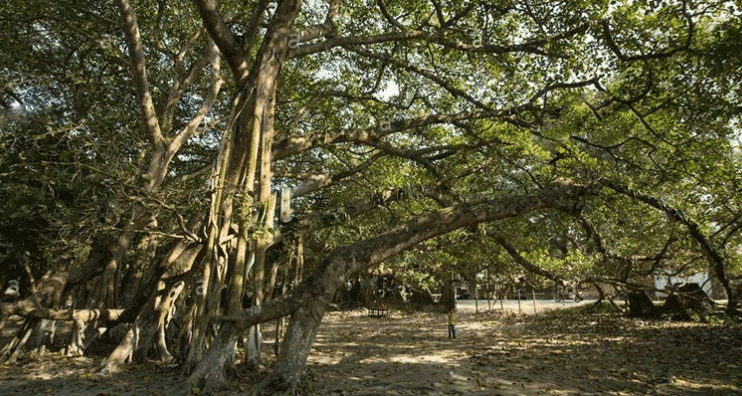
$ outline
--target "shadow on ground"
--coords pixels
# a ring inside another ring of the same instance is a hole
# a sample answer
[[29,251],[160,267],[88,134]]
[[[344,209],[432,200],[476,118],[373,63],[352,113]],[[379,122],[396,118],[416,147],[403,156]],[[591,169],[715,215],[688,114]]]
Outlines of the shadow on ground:
[[545,315],[503,318],[493,313],[461,315],[459,339],[447,340],[445,319],[442,315],[418,314],[380,319],[367,318],[361,315],[338,314],[324,325],[311,360],[310,370],[315,389],[329,395],[408,395],[412,394],[435,395],[459,394],[468,395],[742,395],[742,371],[739,366],[739,358],[742,354],[742,331],[738,325],[732,326],[645,321],[630,319],[614,314],[595,314],[585,317],[569,311],[556,311]]
[[[534,316],[502,316],[496,311],[477,314],[459,314],[458,339],[447,339],[447,324],[444,314],[397,314],[384,318],[370,318],[360,311],[329,313],[321,328],[307,368],[303,389],[307,395],[500,395],[504,396],[521,395],[656,395],[669,396],[742,395],[742,327],[720,325],[633,320],[614,314],[580,315],[567,309]],[[108,377],[91,374],[99,360],[48,355],[0,367],[0,395],[170,395],[181,380],[175,367],[154,365],[136,366]],[[237,395],[250,388],[249,382],[235,382],[230,390],[219,395]],[[272,345],[271,332],[268,327],[266,343]],[[267,344],[264,351],[269,355],[273,349]]]

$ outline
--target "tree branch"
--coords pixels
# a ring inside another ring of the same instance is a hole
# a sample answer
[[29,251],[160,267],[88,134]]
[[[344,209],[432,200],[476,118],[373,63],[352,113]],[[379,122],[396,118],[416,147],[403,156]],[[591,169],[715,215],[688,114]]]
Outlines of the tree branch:
[[376,0],[378,6],[382,14],[387,21],[395,27],[401,31],[405,31],[406,30],[404,26],[393,17],[390,15],[383,0]]
[[408,222],[371,238],[339,247],[325,257],[316,271],[286,295],[272,300],[268,303],[245,310],[241,315],[221,318],[219,319],[234,321],[238,329],[245,329],[253,325],[291,314],[295,310],[305,301],[314,301],[318,298],[325,300],[332,297],[347,275],[361,271],[377,264],[428,239],[471,225],[518,216],[535,210],[565,206],[570,201],[589,195],[597,195],[597,190],[591,187],[568,183],[554,185],[530,195],[503,197],[497,199],[468,202],[419,216]]
[[69,321],[81,321],[85,323],[93,320],[108,321],[117,321],[126,310],[122,309],[83,309],[77,310],[71,309],[57,310],[40,306],[30,299],[18,301],[14,303],[0,303],[0,316],[5,317],[13,315],[22,316],[26,318],[32,318],[56,320]]
[[207,53],[207,57],[210,61],[211,77],[211,83],[202,104],[183,130],[173,139],[168,148],[169,153],[174,155],[186,141],[199,133],[199,127],[214,104],[224,82],[221,77],[220,59],[217,47],[213,41],[209,40]]
[[[540,39],[506,46],[502,46],[486,43],[477,45],[456,40],[449,40],[440,32],[430,32],[418,30],[405,30],[370,36],[364,36],[358,37],[354,36],[338,37],[326,40],[320,43],[310,44],[297,47],[290,54],[291,58],[301,57],[329,50],[338,47],[346,47],[403,41],[420,40],[440,45],[440,46],[468,53],[475,53],[499,55],[514,52],[532,53],[549,57],[565,57],[561,55],[549,53],[539,48],[548,43],[550,39]],[[553,40],[562,39],[586,31],[587,24],[559,35],[549,38]]]
[[505,237],[498,233],[487,231],[486,235],[491,238],[496,242],[524,269],[529,272],[557,282],[561,281],[562,278],[556,274],[546,270],[531,262],[521,255],[513,245],[509,243]]
[[236,80],[241,82],[249,73],[249,67],[240,46],[237,42],[235,38],[226,26],[222,18],[217,9],[216,1],[212,0],[197,0],[198,9],[205,27],[225,58]]
[[374,141],[391,134],[413,128],[435,124],[450,123],[456,121],[485,118],[489,115],[482,112],[463,112],[452,114],[433,114],[411,119],[399,120],[383,124],[376,127],[361,129],[344,130],[337,132],[324,132],[306,136],[290,137],[274,143],[273,148],[273,160],[280,160],[318,146],[352,141],[365,143]]
[[623,184],[605,178],[601,178],[600,183],[604,186],[624,195],[638,200],[663,212],[672,220],[677,221],[685,226],[693,238],[700,246],[704,254],[708,259],[716,274],[717,278],[724,288],[729,298],[728,310],[735,310],[738,302],[738,297],[731,286],[726,274],[726,263],[720,252],[712,246],[706,235],[702,232],[699,225],[684,214],[679,209],[671,207],[657,198],[643,194]]
[[245,32],[241,38],[241,52],[245,54],[249,53],[251,48],[252,43],[258,33],[260,24],[270,3],[270,0],[260,0],[253,11]]
[[143,121],[153,148],[158,150],[164,139],[160,127],[156,111],[154,106],[147,79],[147,73],[140,32],[138,26],[135,12],[128,0],[118,0],[128,48],[134,85],[143,115]]
[[[161,119],[162,123],[161,130],[166,134],[170,131],[173,121],[174,114],[178,103],[182,97],[183,93],[190,87],[204,68],[212,58],[211,52],[207,48],[207,52],[197,62],[193,64],[188,72],[174,79],[173,84],[170,89],[166,100],[163,105],[161,111]],[[183,51],[175,60],[175,70],[183,69],[181,63],[185,54]]]

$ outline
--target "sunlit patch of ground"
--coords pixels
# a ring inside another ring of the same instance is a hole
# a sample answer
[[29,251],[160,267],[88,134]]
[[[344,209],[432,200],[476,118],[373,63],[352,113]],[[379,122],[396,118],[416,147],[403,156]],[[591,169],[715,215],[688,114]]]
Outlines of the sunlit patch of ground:
[[[549,312],[533,316],[504,316],[496,310],[477,314],[461,312],[458,317],[458,339],[448,340],[445,314],[397,313],[385,318],[369,318],[361,311],[329,313],[326,317],[309,360],[303,388],[308,395],[354,395],[365,396],[388,395],[499,395],[503,396],[560,395],[580,396],[609,395],[711,396],[742,395],[742,328],[738,325],[686,323],[634,320],[615,314],[580,314],[570,310]],[[51,354],[36,358],[27,358],[14,365],[0,367],[0,395],[169,395],[181,380],[174,367],[150,365],[131,367],[122,373],[104,377],[89,374],[99,361],[84,358],[72,359]],[[251,386],[248,380],[234,381],[231,389],[219,395],[238,395]],[[266,366],[272,365],[272,327],[266,325]]]
[[445,316],[441,314],[397,314],[387,318],[367,318],[360,312],[329,315],[318,338],[317,351],[309,361],[312,389],[320,394],[335,395],[583,395],[742,395],[742,361],[742,331],[739,326],[633,320],[613,314],[594,314],[586,316],[570,311],[557,311],[535,316],[509,316],[505,319],[497,312],[459,314],[459,334],[456,340],[448,340]]

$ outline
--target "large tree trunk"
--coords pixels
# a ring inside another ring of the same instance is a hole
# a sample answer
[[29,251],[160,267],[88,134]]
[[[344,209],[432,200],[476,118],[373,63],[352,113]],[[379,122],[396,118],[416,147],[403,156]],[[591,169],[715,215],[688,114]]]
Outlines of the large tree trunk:
[[[218,302],[218,297],[222,292],[216,289],[221,283],[214,279],[218,277],[216,259],[207,256],[205,260],[207,267],[203,269],[195,288],[195,310],[193,314],[192,324],[191,341],[188,346],[187,356],[182,368],[183,372],[186,374],[190,373],[202,359],[203,354],[207,337],[207,331],[212,319],[216,315],[214,311]],[[213,251],[214,247],[209,250]]]
[[296,393],[309,354],[317,332],[328,306],[328,300],[324,298],[317,298],[308,300],[291,315],[290,322],[283,340],[273,373],[257,390],[257,394],[271,395],[284,394],[290,395]]
[[[111,372],[117,371],[124,365],[131,362],[141,362],[147,359],[153,347],[155,347],[155,357],[159,360],[168,360],[172,358],[164,343],[164,329],[167,324],[165,320],[173,305],[185,286],[185,282],[177,282],[170,285],[168,291],[162,296],[158,295],[164,290],[163,277],[168,268],[175,271],[184,271],[189,269],[198,258],[202,255],[203,247],[197,244],[176,244],[168,256],[155,268],[150,271],[149,277],[142,282],[138,291],[139,296],[133,302],[125,314],[132,318],[134,324],[125,337],[102,365],[101,369]],[[194,221],[194,226],[200,222]],[[131,311],[136,310],[136,315]]]
[[190,375],[184,384],[185,388],[180,390],[189,395],[193,389],[198,389],[204,392],[208,392],[224,388],[230,375],[234,368],[234,361],[237,339],[243,330],[237,328],[231,323],[225,323],[220,329],[217,335],[195,369]]
[[[252,250],[256,256],[265,250],[268,241],[260,241],[258,236],[249,236],[247,220],[252,217],[253,225],[266,232],[273,225],[268,223],[270,209],[271,165],[271,151],[273,138],[275,94],[280,71],[288,55],[292,24],[301,7],[301,0],[281,1],[275,11],[261,47],[257,54],[251,72],[246,69],[249,53],[234,44],[234,38],[225,31],[213,1],[201,0],[198,4],[200,14],[208,31],[232,69],[238,91],[234,103],[219,156],[214,188],[218,192],[212,204],[215,209],[212,221],[221,220],[219,238],[210,240],[210,248],[216,251],[232,220],[232,207],[237,208],[239,246],[246,242],[248,237],[254,240]],[[199,333],[193,335],[196,339],[185,365],[186,373],[193,367],[193,382],[202,382],[200,377],[210,372],[208,382],[217,386],[215,379],[223,380],[234,354],[234,329],[222,329],[202,360],[200,349],[204,344],[203,328],[209,325],[210,317],[202,311],[196,318]],[[231,305],[243,298],[237,281],[229,288]],[[254,278],[260,283],[256,289],[256,298],[262,294],[262,263]],[[261,161],[259,186],[256,191],[254,183],[258,174],[258,156]],[[257,219],[249,212],[255,207],[260,208],[257,212],[262,215]],[[239,257],[237,263],[244,263],[244,258]],[[215,257],[209,257],[212,267]],[[225,197],[220,196],[221,191],[225,191]],[[204,368],[205,363],[211,367]]]
[[138,321],[139,341],[134,351],[133,361],[137,363],[144,362],[151,354],[154,347],[154,356],[157,361],[170,361],[172,357],[168,350],[164,340],[164,331],[166,324],[165,320],[171,309],[176,298],[178,297],[184,286],[184,282],[179,282],[171,287],[162,297],[156,294],[152,305],[147,305],[144,311],[139,316]]
[[119,371],[125,364],[144,361],[152,345],[157,323],[157,304],[159,299],[157,297],[157,289],[152,291],[148,301],[141,309],[136,319],[124,338],[117,347],[101,365],[98,370],[108,373]]

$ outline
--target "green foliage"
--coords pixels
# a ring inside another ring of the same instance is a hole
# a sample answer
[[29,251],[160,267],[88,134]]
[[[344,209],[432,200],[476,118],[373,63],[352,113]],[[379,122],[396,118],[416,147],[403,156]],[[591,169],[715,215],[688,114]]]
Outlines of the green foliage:
[[76,149],[86,145],[87,136],[74,130],[63,130],[38,123],[43,117],[36,115],[6,127],[0,134],[0,143],[5,149],[0,156],[0,168],[6,170],[0,174],[0,213],[4,214],[0,219],[0,260],[7,271],[2,275],[17,275],[25,273],[24,265],[30,266],[35,277],[42,275],[47,269],[64,266],[80,258],[85,249],[85,241],[106,225],[110,226],[116,223],[120,214],[117,209],[115,193],[106,172],[98,168],[95,158],[88,158]]
[[[168,232],[175,222],[174,209],[186,217],[204,203],[204,179],[194,178],[177,185],[167,185],[159,197],[148,196],[141,189],[147,181],[142,177],[149,165],[149,141],[143,130],[141,114],[134,91],[117,7],[88,1],[57,1],[35,0],[21,7],[0,5],[0,22],[18,28],[3,30],[0,57],[7,60],[0,67],[0,211],[0,247],[1,277],[11,272],[16,276],[28,263],[37,278],[50,269],[75,265],[84,259],[91,240],[100,234],[115,232],[127,225],[127,218],[134,207],[148,207],[160,217],[161,231]],[[191,4],[176,1],[158,12],[156,3],[142,4],[139,22],[143,34],[153,40],[161,39],[165,44],[160,50],[146,52],[150,82],[156,101],[165,102],[167,86],[175,75],[168,56],[179,51],[200,27],[200,21],[191,18]],[[215,150],[207,134],[201,141],[186,143],[184,156],[176,158],[170,174],[172,178],[199,170],[209,163]],[[173,129],[179,130],[199,105],[200,87],[188,93],[189,100],[181,102],[175,111]],[[186,65],[194,63],[196,51],[182,53]],[[196,50],[202,49],[205,40],[196,40]]]
[[[307,235],[331,248],[368,238],[448,205],[529,193],[559,181],[591,185],[603,176],[660,199],[695,220],[726,257],[729,272],[741,273],[739,222],[741,218],[739,133],[742,20],[735,2],[635,1],[473,1],[440,5],[427,1],[385,1],[387,17],[373,2],[344,1],[335,21],[336,36],[311,40],[305,46],[346,38],[351,42],[290,60],[281,69],[276,100],[276,141],[289,138],[319,139],[311,148],[273,162],[276,184],[297,186],[311,175],[330,175],[332,183],[293,200],[297,216],[377,202],[376,208]],[[2,180],[3,227],[24,229],[46,247],[30,261],[47,263],[72,239],[83,241],[103,229],[112,230],[137,204],[154,210],[162,233],[177,230],[175,212],[188,215],[208,206],[207,171],[185,181],[178,177],[201,171],[213,161],[230,107],[229,95],[224,95],[204,122],[205,133],[187,143],[175,158],[158,196],[142,195],[143,175],[148,166],[150,145],[143,128],[116,8],[94,2],[33,0],[24,7],[0,6],[0,20],[19,28],[2,32],[0,77],[2,114],[0,124]],[[629,198],[605,191],[598,197],[558,211],[545,211],[456,232],[423,243],[377,268],[423,286],[450,272],[470,273],[487,269],[506,275],[522,271],[485,233],[502,233],[530,261],[564,278],[618,277],[628,270],[622,258],[655,256],[675,236],[661,266],[693,270],[708,267],[686,229],[665,215]],[[173,81],[198,63],[206,44],[201,21],[190,2],[139,1],[135,5],[144,43],[150,89],[161,115]],[[198,107],[210,78],[203,72],[175,108],[166,136],[177,136]],[[255,4],[225,1],[219,7],[234,35],[243,35]],[[294,25],[296,29],[324,22],[324,2],[306,3]],[[5,239],[3,257],[17,261],[29,248],[21,242]],[[246,59],[251,62],[263,38],[260,28],[256,33]],[[234,216],[251,217],[255,207],[246,199]],[[638,260],[630,276],[651,270],[653,262]],[[465,114],[455,121],[427,122],[427,117]],[[176,55],[193,38],[194,45],[179,64]],[[602,240],[603,251],[582,223],[590,224]],[[268,239],[274,229],[253,230]],[[403,30],[413,38],[392,38]]]

